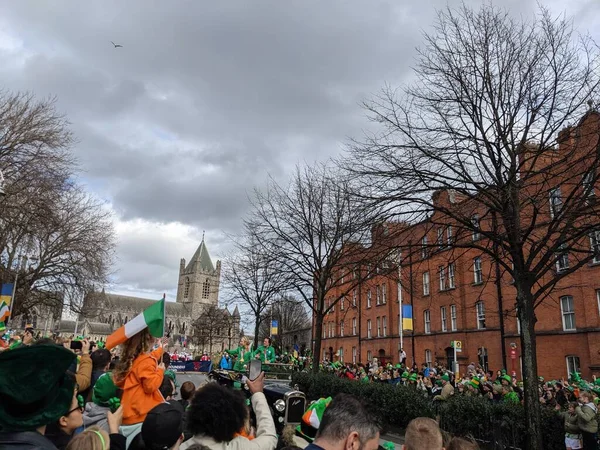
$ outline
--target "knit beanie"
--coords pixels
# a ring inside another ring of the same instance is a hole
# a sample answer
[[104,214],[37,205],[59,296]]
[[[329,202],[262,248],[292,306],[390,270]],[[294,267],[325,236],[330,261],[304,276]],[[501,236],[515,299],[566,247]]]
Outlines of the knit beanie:
[[97,405],[106,407],[115,405],[119,400],[117,396],[117,388],[114,383],[112,373],[108,372],[99,377],[94,386],[92,396],[92,401]]
[[480,385],[480,381],[479,378],[475,377],[473,377],[470,382],[470,384],[473,388],[478,389],[479,389]]
[[297,426],[296,431],[299,435],[311,443],[316,436],[319,427],[325,410],[332,400],[331,396],[326,398],[321,398],[310,405],[303,415],[300,425]]
[[500,378],[503,380],[509,382],[507,383],[512,383],[512,378],[508,375],[504,375]]
[[448,374],[444,374],[441,378],[441,380],[444,380],[449,382],[450,380],[450,378]]

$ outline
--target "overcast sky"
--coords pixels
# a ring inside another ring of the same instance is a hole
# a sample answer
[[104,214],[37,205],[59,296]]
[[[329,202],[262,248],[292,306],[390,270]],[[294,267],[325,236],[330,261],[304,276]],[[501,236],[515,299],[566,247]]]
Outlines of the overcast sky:
[[[0,21],[0,80],[4,89],[32,91],[38,96],[56,95],[58,109],[68,117],[78,141],[74,149],[82,167],[81,181],[114,210],[118,244],[113,291],[159,298],[164,291],[173,301],[180,258],[190,259],[206,229],[206,242],[214,261],[228,250],[227,234],[238,231],[247,208],[247,196],[255,186],[261,186],[269,174],[284,182],[297,162],[321,160],[340,153],[349,136],[359,136],[369,124],[358,104],[387,82],[396,85],[409,81],[417,47],[421,42],[421,32],[432,24],[436,8],[461,4],[458,0],[272,1],[37,1],[3,1]],[[597,35],[600,27],[600,0],[541,0],[555,12],[573,16],[578,29]],[[496,0],[494,4],[507,7],[516,14],[532,15],[537,0]],[[481,0],[467,0],[469,4],[479,5]],[[111,40],[124,46],[114,49]]]

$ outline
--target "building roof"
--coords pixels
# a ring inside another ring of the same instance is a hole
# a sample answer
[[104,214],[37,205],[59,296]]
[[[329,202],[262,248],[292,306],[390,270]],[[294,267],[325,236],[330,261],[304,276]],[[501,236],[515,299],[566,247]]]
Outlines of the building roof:
[[195,268],[199,268],[204,271],[208,271],[212,272],[215,270],[211,259],[205,244],[204,237],[202,241],[186,268],[186,272],[192,271]]
[[[148,299],[123,295],[104,293],[108,304],[107,306],[113,305],[117,311],[122,308],[128,308],[141,312],[159,300]],[[186,307],[183,303],[169,302],[165,302],[166,308],[166,312],[167,316],[179,316],[184,315],[188,312]]]
[[236,305],[234,310],[232,314],[233,317],[240,317],[240,315],[239,310],[237,305]]

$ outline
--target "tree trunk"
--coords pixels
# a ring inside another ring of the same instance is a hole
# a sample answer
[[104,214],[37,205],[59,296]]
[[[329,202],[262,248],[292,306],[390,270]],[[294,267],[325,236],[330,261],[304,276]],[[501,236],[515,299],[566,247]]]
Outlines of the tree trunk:
[[262,322],[260,320],[260,316],[258,315],[257,314],[255,322],[254,335],[254,341],[253,348],[255,351],[258,347],[259,337],[259,329]]
[[517,286],[517,304],[519,308],[518,313],[521,324],[521,337],[524,389],[524,395],[527,426],[527,449],[543,450],[543,445],[541,425],[541,414],[538,389],[537,360],[535,326],[536,320],[534,310],[534,301],[531,292],[531,286]]
[[313,353],[313,365],[312,372],[316,373],[319,371],[321,343],[322,330],[323,326],[323,314],[318,312],[315,316],[315,333]]

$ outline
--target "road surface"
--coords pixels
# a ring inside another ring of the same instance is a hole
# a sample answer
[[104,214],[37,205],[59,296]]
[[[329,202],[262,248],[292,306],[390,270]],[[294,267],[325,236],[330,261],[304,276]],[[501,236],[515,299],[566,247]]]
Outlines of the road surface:
[[[186,373],[176,373],[178,383],[180,385],[187,381],[190,381],[194,383],[196,387],[203,383],[207,380],[207,374],[191,372]],[[404,442],[403,436],[396,434],[390,433],[381,436],[380,444],[386,441],[390,441],[395,443],[397,448],[402,448],[397,444],[403,444]]]

